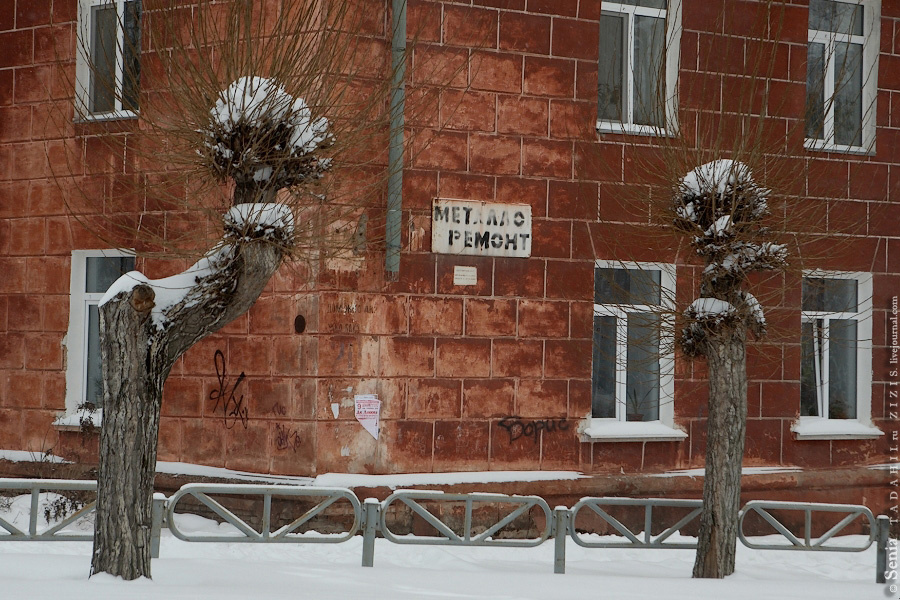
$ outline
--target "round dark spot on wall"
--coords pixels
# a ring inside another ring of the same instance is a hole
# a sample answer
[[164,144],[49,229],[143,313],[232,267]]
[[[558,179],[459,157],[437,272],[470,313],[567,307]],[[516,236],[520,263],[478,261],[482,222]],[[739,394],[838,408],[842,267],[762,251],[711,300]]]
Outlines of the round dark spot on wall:
[[305,331],[306,325],[306,318],[302,315],[296,315],[294,322],[294,328],[296,333],[301,334]]

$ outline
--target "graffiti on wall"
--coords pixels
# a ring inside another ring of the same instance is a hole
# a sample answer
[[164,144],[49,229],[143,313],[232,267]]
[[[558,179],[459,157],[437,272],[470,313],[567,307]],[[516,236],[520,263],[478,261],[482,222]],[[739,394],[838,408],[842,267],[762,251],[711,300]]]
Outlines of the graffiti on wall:
[[211,392],[209,398],[214,401],[213,414],[220,412],[225,428],[232,429],[238,423],[247,429],[249,418],[249,407],[244,405],[244,395],[238,393],[238,388],[246,375],[242,371],[232,385],[229,384],[224,355],[221,350],[215,350],[214,361],[218,383],[218,387]]
[[507,431],[510,443],[524,437],[533,439],[534,443],[538,442],[541,432],[553,433],[559,431],[567,431],[570,427],[569,422],[565,419],[552,419],[534,420],[526,421],[517,416],[509,416],[499,421],[498,425]]

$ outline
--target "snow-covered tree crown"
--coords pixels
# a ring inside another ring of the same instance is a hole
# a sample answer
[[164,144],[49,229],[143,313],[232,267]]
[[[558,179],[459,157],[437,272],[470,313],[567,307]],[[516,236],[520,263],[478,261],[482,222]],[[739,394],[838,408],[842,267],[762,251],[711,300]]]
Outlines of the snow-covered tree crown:
[[208,124],[201,130],[204,140],[201,154],[214,174],[221,180],[232,179],[239,185],[255,183],[261,187],[275,189],[293,186],[310,179],[319,178],[330,166],[330,159],[321,157],[319,152],[332,144],[329,121],[325,117],[313,118],[311,111],[303,99],[292,97],[276,80],[260,77],[240,77],[219,94],[214,107],[210,110]]
[[692,235],[691,243],[698,254],[706,258],[707,264],[706,274],[715,277],[729,276],[742,279],[744,274],[751,271],[781,268],[785,264],[786,248],[765,239],[771,234],[761,221],[769,214],[767,199],[770,191],[753,180],[751,170],[744,163],[723,159],[710,162],[693,169],[680,181],[674,193],[672,211],[675,228]]
[[696,253],[704,258],[705,266],[701,279],[700,296],[684,311],[685,323],[680,342],[684,352],[689,355],[703,354],[705,341],[717,332],[741,325],[748,327],[758,336],[764,335],[766,328],[765,316],[757,299],[742,288],[750,272],[780,269],[786,266],[787,250],[785,245],[774,242],[772,233],[762,222],[769,214],[767,200],[771,191],[755,182],[750,169],[744,163],[728,160],[717,160],[702,165],[688,172],[675,187],[671,208],[674,226],[691,236],[690,242]]

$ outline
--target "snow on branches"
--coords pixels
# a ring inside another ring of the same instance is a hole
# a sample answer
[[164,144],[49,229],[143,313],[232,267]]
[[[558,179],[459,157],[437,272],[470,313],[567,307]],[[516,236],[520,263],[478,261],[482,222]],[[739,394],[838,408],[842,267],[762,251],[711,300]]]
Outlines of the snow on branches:
[[681,343],[686,353],[693,355],[702,353],[703,343],[711,333],[743,324],[758,336],[765,334],[766,322],[761,306],[753,295],[741,289],[749,272],[780,269],[786,266],[787,250],[785,245],[772,242],[770,230],[762,224],[769,211],[767,201],[770,191],[754,182],[750,169],[743,163],[724,159],[710,162],[695,168],[682,178],[674,190],[671,208],[674,227],[690,236],[690,242],[696,253],[704,259],[705,265],[701,279],[701,296],[684,313],[685,321]]
[[326,117],[314,118],[304,99],[291,96],[275,80],[259,77],[241,77],[219,93],[215,106],[210,110],[208,123],[200,132],[204,139],[200,153],[213,173],[221,180],[232,178],[239,186],[254,183],[263,188],[279,189],[320,177],[330,166],[330,159],[320,157],[320,151],[330,146],[333,140]]

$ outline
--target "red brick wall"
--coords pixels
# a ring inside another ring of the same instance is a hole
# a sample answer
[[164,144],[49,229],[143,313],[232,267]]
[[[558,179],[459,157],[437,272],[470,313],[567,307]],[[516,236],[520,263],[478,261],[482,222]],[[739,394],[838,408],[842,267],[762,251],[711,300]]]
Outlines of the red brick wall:
[[[642,165],[654,159],[653,139],[595,133],[599,0],[410,1],[410,28],[419,38],[411,59],[409,95],[434,99],[433,109],[409,118],[407,134],[414,140],[404,179],[404,248],[398,282],[385,280],[382,254],[371,251],[364,262],[326,265],[314,287],[303,270],[283,268],[251,312],[190,350],[175,366],[166,387],[160,435],[160,459],[277,473],[445,471],[495,469],[565,469],[595,472],[650,472],[703,465],[705,431],[704,364],[677,361],[675,422],[690,435],[684,442],[582,443],[576,426],[590,411],[591,320],[594,258],[679,261],[678,298],[688,300],[699,273],[667,242],[649,245],[627,235],[626,223],[648,218],[633,200],[655,193]],[[71,94],[58,70],[72,69],[74,2],[0,1],[0,93],[0,448],[48,449],[57,441],[51,420],[64,406],[64,354],[61,343],[68,324],[69,259],[72,248],[101,247],[69,218],[49,164],[73,138]],[[799,166],[791,193],[816,203],[835,231],[853,234],[841,250],[817,266],[875,273],[875,333],[873,419],[887,426],[887,315],[891,296],[900,290],[900,245],[898,229],[900,122],[892,113],[900,98],[900,13],[892,2],[883,3],[876,152],[872,157],[808,152],[788,133],[800,127],[804,107],[807,9],[802,2],[784,7],[783,29],[770,44],[775,57],[767,94],[761,94],[754,110],[768,110],[766,122],[786,161]],[[799,274],[770,282],[772,336],[750,347],[747,464],[822,467],[885,462],[885,441],[795,441],[789,429],[799,412]],[[758,48],[746,39],[758,19],[759,3],[684,0],[680,95],[684,128],[713,117],[730,128],[737,78]],[[430,253],[430,207],[435,197],[530,204],[534,218],[532,258],[460,258]],[[377,442],[353,419],[353,395],[376,392],[383,403],[381,437]],[[214,398],[222,380],[230,387],[245,374],[235,393],[249,412],[246,424],[225,419]],[[500,422],[513,414],[524,422],[546,422],[541,434],[513,440]],[[477,286],[453,286],[455,265],[477,267]],[[451,85],[434,87],[437,65],[450,65]],[[371,24],[375,31],[388,31],[386,14]],[[215,370],[215,351],[222,351],[226,373]],[[47,119],[51,109],[63,110],[69,120]],[[305,332],[294,332],[295,316],[305,317]]]

